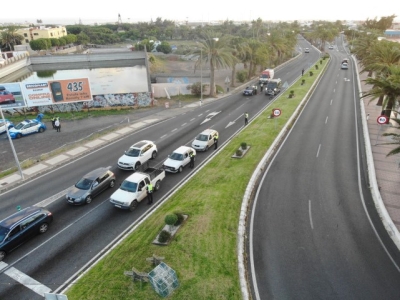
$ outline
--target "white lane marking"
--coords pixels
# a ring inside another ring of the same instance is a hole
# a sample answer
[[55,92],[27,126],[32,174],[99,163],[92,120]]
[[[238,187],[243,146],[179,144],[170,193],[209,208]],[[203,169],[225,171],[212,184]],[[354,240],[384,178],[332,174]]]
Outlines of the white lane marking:
[[159,138],[162,139],[168,135],[166,134],[162,136]]
[[210,109],[205,111],[206,113],[210,111]]
[[333,91],[335,94],[335,89]]
[[311,205],[311,200],[309,200],[309,215],[311,228],[314,229],[313,224],[312,218]]
[[52,290],[50,288],[44,285],[25,274],[13,267],[11,267],[11,268],[5,271],[4,273],[15,280],[43,297],[44,297],[44,293],[48,293]]
[[177,130],[178,129],[176,128],[171,131],[173,132]]
[[199,117],[203,115],[204,114],[200,114],[200,115],[197,116]]
[[321,143],[318,148],[317,154],[316,157],[320,156],[319,155],[320,150],[321,146]]
[[328,119],[328,115],[326,118],[325,124],[327,124]]
[[40,207],[45,207],[57,200],[63,196],[65,196],[68,190],[72,188],[74,186],[72,186],[56,194],[51,196],[44,200],[36,204],[35,205],[35,206]]
[[197,118],[193,118],[189,121],[193,121]]
[[184,126],[188,123],[185,123],[180,126]]
[[333,99],[331,99],[330,105],[332,105],[333,101]]

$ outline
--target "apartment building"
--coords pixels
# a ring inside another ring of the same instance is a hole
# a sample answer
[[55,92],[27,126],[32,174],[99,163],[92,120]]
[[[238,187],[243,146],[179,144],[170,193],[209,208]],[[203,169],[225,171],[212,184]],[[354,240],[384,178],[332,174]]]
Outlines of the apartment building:
[[28,44],[32,40],[36,40],[42,38],[57,38],[57,39],[67,35],[67,31],[65,27],[63,26],[56,26],[50,27],[41,26],[37,27],[25,28],[17,30],[17,33],[23,36],[25,38],[21,41],[22,45]]

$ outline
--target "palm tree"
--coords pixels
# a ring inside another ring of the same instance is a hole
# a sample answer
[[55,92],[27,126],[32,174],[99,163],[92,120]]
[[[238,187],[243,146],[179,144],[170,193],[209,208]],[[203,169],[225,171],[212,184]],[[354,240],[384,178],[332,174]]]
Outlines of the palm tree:
[[215,97],[216,92],[215,89],[215,70],[231,67],[236,58],[232,55],[232,50],[230,46],[230,37],[213,31],[206,31],[203,35],[203,40],[200,41],[200,49],[195,51],[194,50],[194,54],[199,55],[200,59],[198,59],[195,65],[195,69],[199,67],[201,63],[208,63],[210,68],[210,97]]
[[231,79],[232,77],[231,83],[231,87],[234,87],[236,84],[236,67],[237,63],[242,62],[244,62],[246,55],[246,50],[248,46],[247,43],[244,38],[240,37],[233,37],[230,42],[230,45],[232,50],[232,54],[235,58],[234,62],[233,60],[231,67],[232,71]]
[[[386,145],[399,145],[399,146],[390,151],[386,156],[388,156],[395,155],[400,153],[400,134],[392,133],[384,133],[383,136],[391,136],[396,140],[397,140],[396,142],[388,143],[383,143]],[[392,118],[392,120],[396,122],[399,126],[400,124],[400,119],[396,118]]]
[[390,118],[392,110],[398,106],[398,98],[400,94],[400,65],[393,65],[387,68],[387,74],[382,73],[378,75],[374,78],[370,77],[365,80],[366,84],[372,85],[372,89],[369,91],[364,93],[363,97],[372,96],[371,101],[380,97],[384,97],[383,104],[383,114],[389,118]]
[[4,48],[7,50],[12,51],[14,50],[14,46],[18,44],[21,44],[21,42],[24,38],[23,36],[17,33],[17,28],[13,26],[11,26],[6,30],[1,32],[1,44],[5,46]]

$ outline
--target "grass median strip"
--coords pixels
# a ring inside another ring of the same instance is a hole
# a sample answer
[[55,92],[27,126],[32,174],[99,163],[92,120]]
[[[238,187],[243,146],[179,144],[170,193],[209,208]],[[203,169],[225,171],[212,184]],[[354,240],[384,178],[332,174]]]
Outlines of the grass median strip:
[[[69,299],[160,299],[148,283],[134,282],[123,273],[134,267],[143,272],[150,272],[153,268],[145,259],[154,255],[165,257],[164,262],[177,272],[179,287],[173,294],[173,299],[242,299],[237,263],[237,229],[241,204],[246,187],[253,172],[265,153],[326,65],[329,60],[323,60],[318,69],[313,70],[314,76],[304,76],[290,88],[268,109],[249,125],[237,136],[214,158],[186,184],[144,222],[126,240],[110,253],[70,288],[67,294]],[[164,216],[178,211],[190,216],[168,246],[155,246],[152,242],[164,225]],[[233,159],[231,157],[243,141],[252,147],[242,159]],[[269,119],[272,108],[279,108],[283,112],[279,118]],[[294,97],[288,98],[290,90],[294,90]],[[302,79],[306,79],[305,83],[301,85]]]

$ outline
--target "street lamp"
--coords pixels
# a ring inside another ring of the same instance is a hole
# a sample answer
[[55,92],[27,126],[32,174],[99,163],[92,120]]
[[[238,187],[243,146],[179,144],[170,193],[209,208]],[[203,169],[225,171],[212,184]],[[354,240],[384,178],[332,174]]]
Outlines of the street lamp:
[[201,83],[200,87],[201,91],[200,106],[202,105],[203,93],[203,83],[202,68],[202,47],[200,50],[201,56],[200,54],[200,59],[201,75]]

